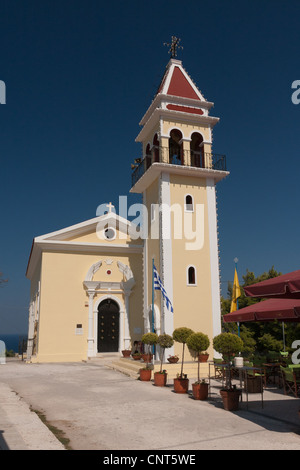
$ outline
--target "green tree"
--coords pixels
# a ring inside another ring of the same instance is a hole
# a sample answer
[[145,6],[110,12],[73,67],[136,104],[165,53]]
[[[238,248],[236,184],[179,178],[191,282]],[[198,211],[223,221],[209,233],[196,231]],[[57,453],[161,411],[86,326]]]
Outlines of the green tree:
[[[267,337],[270,347],[276,348],[272,350],[278,350],[280,342],[280,350],[283,346],[283,335],[282,322],[276,320],[268,322],[248,322],[241,325],[241,336],[244,342],[245,355],[250,355],[255,348],[259,353],[265,350]],[[269,270],[257,276],[252,272],[247,269],[246,274],[242,276],[243,282],[240,282],[241,290],[241,295],[239,298],[239,309],[243,308],[261,301],[265,299],[246,297],[243,287],[282,275],[272,266]],[[287,349],[289,349],[294,339],[300,338],[300,325],[293,323],[285,323],[285,337]],[[232,283],[228,282],[227,298],[221,297],[221,307],[222,315],[230,312],[232,292]],[[237,333],[237,323],[223,323],[223,332]],[[264,339],[259,341],[265,335],[269,335]]]
[[182,352],[182,357],[181,372],[180,377],[183,378],[183,371],[184,355],[184,351],[186,342],[190,335],[194,333],[195,332],[191,329],[186,327],[179,327],[173,331],[173,335],[172,336],[175,342],[182,343],[183,347]]

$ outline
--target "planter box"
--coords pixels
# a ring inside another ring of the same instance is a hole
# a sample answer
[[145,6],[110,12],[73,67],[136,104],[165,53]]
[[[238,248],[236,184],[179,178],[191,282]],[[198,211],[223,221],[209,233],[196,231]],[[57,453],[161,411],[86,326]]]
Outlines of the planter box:
[[150,381],[151,379],[151,371],[152,373],[151,369],[140,369],[140,380],[143,381]]
[[239,409],[239,401],[241,393],[239,390],[221,390],[220,393],[221,396],[223,401],[224,409],[228,411],[235,411]]
[[123,357],[130,357],[131,355],[131,350],[122,350],[122,353]]
[[152,361],[153,355],[151,354],[142,354],[142,360],[143,358],[144,362],[149,363]]
[[201,353],[203,354],[199,354],[198,359],[199,357],[199,361],[200,363],[207,362],[209,357],[209,354],[207,354]]
[[260,377],[249,377],[248,375],[247,380],[247,388],[246,385],[246,381],[244,385],[245,391],[247,391],[249,393],[261,393],[263,387],[262,382]]
[[169,358],[167,359],[169,363],[177,363],[179,360],[179,358]]
[[140,360],[142,356],[140,355],[132,355],[132,358],[135,360]]
[[157,386],[166,386],[167,380],[167,373],[154,372],[154,385]]
[[174,380],[174,389],[175,393],[188,393],[189,379],[181,378],[177,378],[175,379]]
[[193,385],[192,383],[193,396],[195,400],[206,400],[208,396],[208,384],[204,383],[199,383],[201,384],[194,383]]

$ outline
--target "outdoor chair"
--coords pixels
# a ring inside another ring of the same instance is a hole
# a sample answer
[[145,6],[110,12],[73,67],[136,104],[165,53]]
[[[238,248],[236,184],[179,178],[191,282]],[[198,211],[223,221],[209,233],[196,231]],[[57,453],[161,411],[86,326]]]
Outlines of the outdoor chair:
[[267,357],[265,356],[254,356],[253,361],[254,366],[261,367],[262,367],[264,363],[267,363]]
[[280,355],[285,358],[287,358],[289,355],[290,354],[286,351],[280,351]]
[[[269,364],[270,358],[266,356],[258,356],[253,359],[254,365],[254,366],[261,367],[264,372],[263,371],[264,381],[264,386],[266,387],[268,382],[269,383],[275,383],[277,378],[278,380],[278,386],[280,386],[280,375],[279,370],[280,364],[281,363],[274,360],[271,361],[271,365],[270,362]],[[272,366],[275,362],[276,366]]]
[[281,370],[283,383],[284,393],[286,395],[290,393],[292,393],[297,399],[299,395],[300,397],[300,368],[295,368],[285,367],[281,366],[280,368]]
[[223,380],[225,376],[225,372],[224,368],[220,367],[218,367],[218,364],[222,364],[223,362],[223,360],[222,359],[218,359],[214,358],[213,361],[214,361],[215,379],[221,379]]
[[[256,365],[258,368],[257,370],[249,370],[247,373],[247,374],[250,378],[253,377],[262,377],[263,379],[263,383],[265,386],[265,377],[264,368],[260,369],[259,366]],[[247,362],[247,366],[251,367],[255,367],[252,362]],[[260,370],[261,372],[258,371]]]
[[268,363],[269,362],[273,363],[280,362],[281,360],[281,356],[279,352],[275,351],[268,351],[267,356]]

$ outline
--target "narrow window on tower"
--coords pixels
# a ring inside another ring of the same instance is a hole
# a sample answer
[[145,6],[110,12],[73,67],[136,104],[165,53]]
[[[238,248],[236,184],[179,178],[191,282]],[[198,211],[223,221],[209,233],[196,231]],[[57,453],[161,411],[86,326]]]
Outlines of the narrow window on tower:
[[189,266],[187,269],[187,284],[190,286],[192,286],[196,285],[196,270],[194,266]]
[[154,222],[155,220],[155,205],[153,204],[151,204],[151,222]]
[[185,211],[188,212],[192,212],[194,211],[194,207],[193,198],[191,195],[186,195],[185,198]]

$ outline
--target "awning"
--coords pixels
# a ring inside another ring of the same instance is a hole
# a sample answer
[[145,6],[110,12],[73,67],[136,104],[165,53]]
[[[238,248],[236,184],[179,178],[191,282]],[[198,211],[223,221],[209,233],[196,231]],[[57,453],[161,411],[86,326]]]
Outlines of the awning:
[[287,322],[300,322],[300,299],[269,299],[246,307],[225,315],[223,317],[224,322],[238,322],[261,321],[270,321],[277,320]]
[[267,297],[278,298],[287,298],[300,299],[300,270],[299,270],[279,276],[263,281],[259,283],[244,287],[245,294],[249,297],[262,297],[269,298]]

